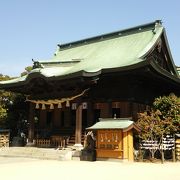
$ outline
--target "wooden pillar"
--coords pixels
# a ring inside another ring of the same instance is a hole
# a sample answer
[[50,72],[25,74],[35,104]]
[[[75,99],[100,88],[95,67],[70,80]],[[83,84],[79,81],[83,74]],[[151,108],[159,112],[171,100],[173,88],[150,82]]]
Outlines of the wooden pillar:
[[71,109],[68,107],[66,107],[64,113],[64,127],[70,127],[71,125],[71,112],[70,114]]
[[94,117],[93,106],[91,102],[89,102],[87,108],[88,106],[87,113],[87,125],[88,127],[93,125],[94,121]]
[[56,107],[55,106],[54,112],[53,125],[54,128],[59,128],[61,125],[60,117],[61,113],[60,115],[60,109],[59,109]]
[[110,112],[109,108],[109,104],[107,103],[102,103],[101,116],[101,118],[109,118],[109,112]]
[[29,115],[28,120],[29,124],[28,135],[28,142],[31,143],[33,142],[34,136],[34,121],[35,109],[35,105],[32,103],[30,103],[29,106]]
[[81,140],[82,126],[82,104],[81,104],[77,107],[76,112],[76,123],[75,138],[75,146],[81,145]]
[[108,118],[111,118],[112,116],[112,102],[108,102],[108,109],[109,115],[108,113]]
[[40,113],[40,120],[39,124],[41,129],[45,128],[46,126],[46,120],[47,114],[46,110],[42,110],[41,108]]

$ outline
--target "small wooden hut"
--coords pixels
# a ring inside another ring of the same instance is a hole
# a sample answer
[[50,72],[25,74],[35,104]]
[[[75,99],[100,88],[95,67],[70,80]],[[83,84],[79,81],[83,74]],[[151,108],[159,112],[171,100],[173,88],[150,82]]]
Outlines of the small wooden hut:
[[100,121],[95,124],[87,129],[87,130],[91,130],[96,131],[96,155],[97,159],[100,158],[111,158],[127,160],[132,161],[134,160],[133,145],[133,129],[139,131],[139,129],[136,125],[131,119],[125,118],[120,118],[116,119],[110,118],[100,118]]

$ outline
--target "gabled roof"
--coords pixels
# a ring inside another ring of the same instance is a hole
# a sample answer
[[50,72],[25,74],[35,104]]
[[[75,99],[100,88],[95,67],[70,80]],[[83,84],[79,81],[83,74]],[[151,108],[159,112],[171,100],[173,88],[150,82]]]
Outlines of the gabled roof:
[[[127,66],[136,64],[145,60],[142,57],[154,44],[163,31],[163,27],[159,24],[152,23],[154,24],[150,24],[139,26],[138,27],[120,31],[107,34],[83,40],[62,45],[58,45],[59,49],[56,52],[53,58],[49,63],[49,65],[60,61],[59,66],[61,67],[57,67],[57,71],[56,76],[62,76],[68,74],[74,73],[79,71],[83,71],[86,73],[92,73],[99,72],[104,69],[108,69]],[[49,68],[47,62],[41,62],[43,66],[47,68],[41,69],[41,73],[46,76],[51,76],[50,67]],[[79,60],[76,64],[72,62]],[[54,71],[54,67],[52,70]]]
[[131,119],[127,118],[120,118],[116,119],[112,118],[101,118],[100,117],[99,122],[98,122],[92,126],[88,128],[85,129],[90,130],[98,130],[115,129],[120,129],[124,131],[128,131],[134,128],[135,129],[138,131],[140,130],[139,128]]
[[[61,45],[58,45],[58,48],[54,55],[52,59],[48,61],[37,61],[34,69],[27,75],[19,78],[4,82],[0,82],[0,87],[15,86],[19,84],[27,84],[29,80],[35,77],[39,76],[45,79],[57,78],[60,79],[66,79],[70,77],[85,76],[96,76],[105,72],[112,72],[113,70],[120,71],[122,67],[124,69],[142,67],[150,63],[146,61],[146,56],[158,42],[161,36],[165,32],[160,20],[151,23],[119,31],[90,38],[82,40]],[[172,66],[174,67],[174,71],[176,75],[178,74],[172,59]]]

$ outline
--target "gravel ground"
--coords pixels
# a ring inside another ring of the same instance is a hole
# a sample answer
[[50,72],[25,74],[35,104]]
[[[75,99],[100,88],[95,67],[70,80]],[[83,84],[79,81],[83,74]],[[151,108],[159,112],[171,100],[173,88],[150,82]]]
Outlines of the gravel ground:
[[94,180],[98,179],[107,180],[115,179],[136,180],[153,180],[151,179],[158,180],[180,180],[180,162],[174,163],[157,164],[151,163],[133,163],[123,162],[125,163],[120,162],[98,161],[94,162],[76,161],[66,161],[46,160],[42,160],[26,158],[16,158],[0,157],[0,179],[5,180],[41,180],[39,179],[47,180],[51,180],[51,178],[67,180]]

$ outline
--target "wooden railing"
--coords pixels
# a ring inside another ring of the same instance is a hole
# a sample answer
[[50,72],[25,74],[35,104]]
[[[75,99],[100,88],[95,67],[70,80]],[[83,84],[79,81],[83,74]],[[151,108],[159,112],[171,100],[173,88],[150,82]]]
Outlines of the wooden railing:
[[36,146],[39,147],[48,147],[46,148],[50,147],[54,147],[65,148],[68,143],[69,139],[69,136],[52,136],[48,139],[45,139],[39,138],[35,140],[36,142]]
[[50,139],[36,139],[36,146],[39,147],[51,147],[51,143]]

